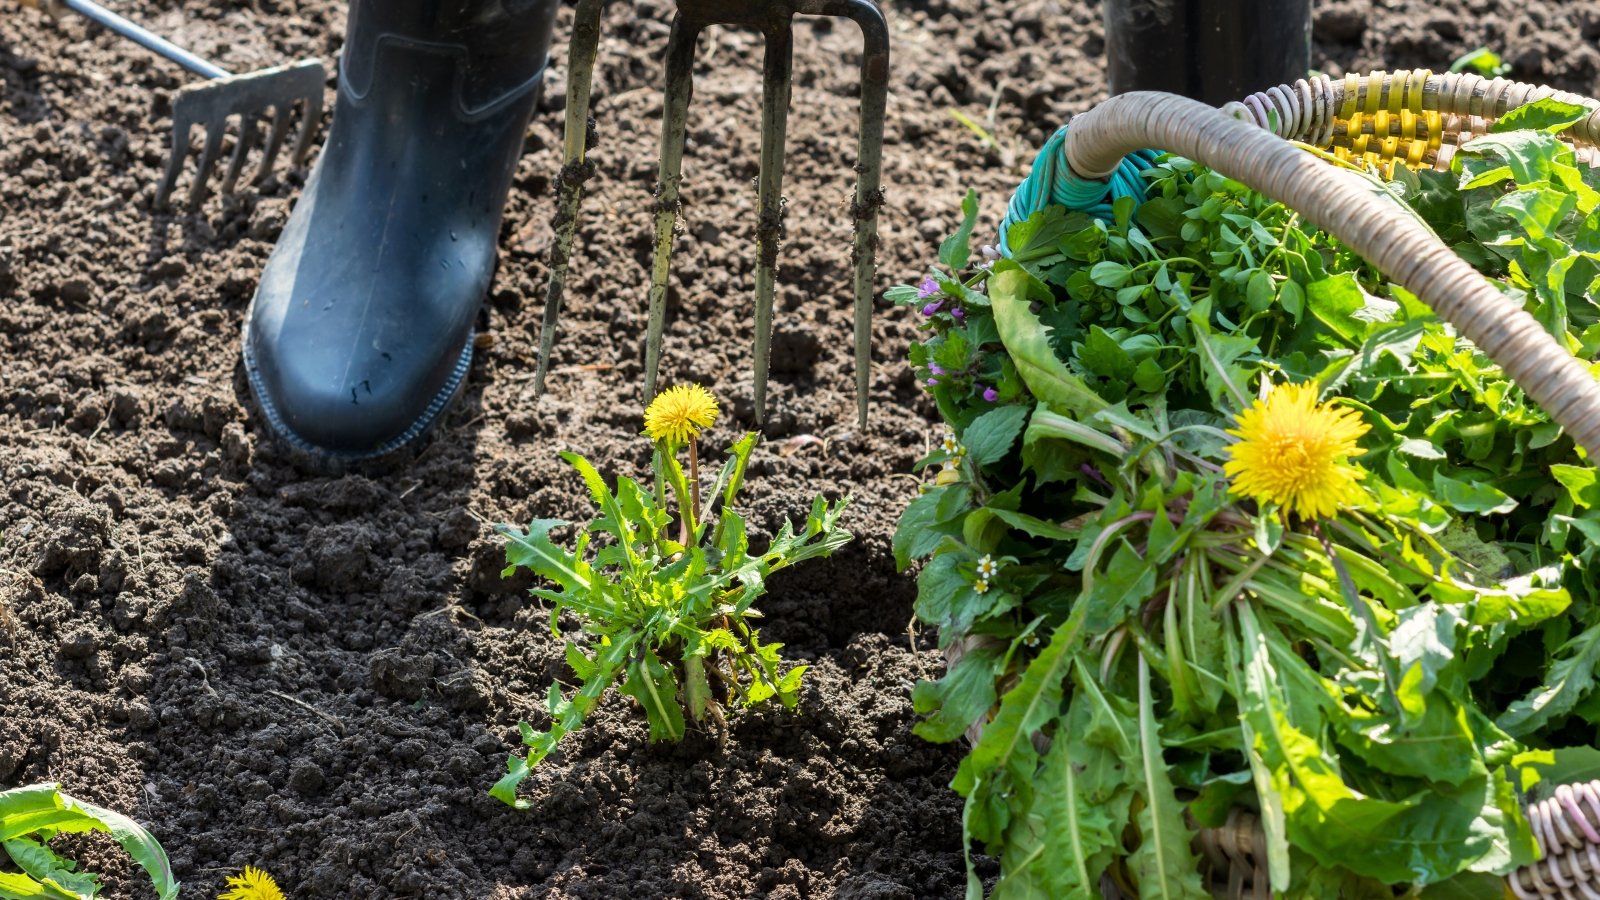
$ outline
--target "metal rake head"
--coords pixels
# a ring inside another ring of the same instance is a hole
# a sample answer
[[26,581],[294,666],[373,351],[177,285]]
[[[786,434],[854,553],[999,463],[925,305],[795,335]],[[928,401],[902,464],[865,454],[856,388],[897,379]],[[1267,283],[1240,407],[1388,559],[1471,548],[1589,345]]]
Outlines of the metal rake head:
[[261,144],[261,120],[271,114],[268,135],[253,183],[258,184],[269,174],[286,137],[295,107],[302,109],[299,132],[289,154],[291,168],[302,166],[321,119],[326,73],[320,60],[309,60],[238,75],[230,74],[184,88],[174,100],[171,154],[154,200],[158,207],[165,206],[181,172],[190,147],[190,133],[196,125],[204,126],[205,139],[187,203],[192,211],[206,198],[208,180],[222,149],[229,119],[238,117],[238,134],[221,187],[223,194],[232,193],[250,152]]
[[[763,420],[770,355],[776,263],[784,231],[782,188],[791,81],[794,16],[805,15],[850,18],[862,28],[864,45],[856,193],[851,208],[854,221],[855,354],[859,420],[865,425],[870,371],[871,312],[877,240],[877,216],[882,203],[882,150],[888,86],[889,42],[887,24],[875,0],[679,0],[667,49],[664,113],[656,206],[655,251],[650,292],[645,369],[645,398],[654,396],[661,351],[671,253],[680,205],[681,173],[697,37],[711,24],[758,28],[766,37],[759,197],[758,256],[755,280],[756,309],[754,398],[757,421]],[[583,184],[594,170],[586,159],[592,75],[598,46],[600,15],[606,0],[579,0],[570,48],[564,166],[560,177],[551,278],[547,293],[536,386],[542,392],[561,307]]]

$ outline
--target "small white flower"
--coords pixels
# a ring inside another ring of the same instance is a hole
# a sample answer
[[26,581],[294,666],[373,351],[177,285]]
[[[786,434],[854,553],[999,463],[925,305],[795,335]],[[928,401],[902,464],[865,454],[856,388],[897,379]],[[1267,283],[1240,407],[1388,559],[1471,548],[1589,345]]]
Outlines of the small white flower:
[[998,570],[998,564],[993,560],[991,555],[986,554],[978,560],[977,572],[980,577],[986,580],[994,577]]
[[1024,639],[1023,643],[1030,648],[1034,648],[1038,647],[1040,643],[1040,639],[1037,632],[1030,632]]
[[992,262],[1000,259],[1002,254],[996,246],[987,244],[982,246],[981,250],[981,254],[985,260]]
[[989,584],[987,580],[983,579],[980,579],[972,586],[977,593],[982,594],[986,593],[989,589]]
[[953,432],[947,432],[942,439],[941,448],[945,454],[958,455],[963,453],[964,451]]
[[946,459],[941,464],[941,471],[954,471],[957,467],[957,462],[954,460],[950,460]]

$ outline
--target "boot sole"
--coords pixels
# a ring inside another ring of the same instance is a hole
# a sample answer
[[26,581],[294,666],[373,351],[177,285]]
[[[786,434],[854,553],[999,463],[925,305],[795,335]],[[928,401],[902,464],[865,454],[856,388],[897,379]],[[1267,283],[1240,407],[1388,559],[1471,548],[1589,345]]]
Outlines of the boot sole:
[[476,331],[469,333],[450,376],[418,419],[400,434],[369,451],[352,452],[332,450],[315,444],[298,435],[287,424],[262,383],[249,339],[250,325],[254,312],[253,305],[243,328],[243,360],[253,400],[267,431],[289,455],[290,462],[298,468],[320,475],[338,475],[353,471],[374,471],[402,465],[414,458],[463,393],[472,362]]

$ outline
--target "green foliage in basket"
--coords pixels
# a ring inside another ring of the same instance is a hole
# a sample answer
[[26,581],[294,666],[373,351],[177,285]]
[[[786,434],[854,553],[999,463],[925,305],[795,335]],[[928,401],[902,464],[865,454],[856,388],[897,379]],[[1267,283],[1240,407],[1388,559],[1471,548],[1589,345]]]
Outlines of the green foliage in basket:
[[[1192,162],[1170,156],[1151,170],[1148,201],[1119,200],[1111,223],[1051,208],[1010,229],[1010,258],[970,259],[977,200],[923,284],[892,289],[893,300],[921,308],[927,332],[909,356],[951,433],[920,465],[939,473],[901,518],[894,549],[902,567],[921,559],[917,616],[966,650],[942,679],[916,687],[923,737],[948,742],[983,724],[952,785],[966,797],[965,835],[1002,862],[994,897],[1097,896],[1104,878],[1137,897],[1209,897],[1191,840],[1197,827],[1219,826],[1234,806],[1255,811],[1265,831],[1272,888],[1291,897],[1391,896],[1389,884],[1470,897],[1536,851],[1520,806],[1556,747],[1595,744],[1600,734],[1600,618],[1594,572],[1600,537],[1600,482],[1568,437],[1485,357],[1419,301],[1292,211]],[[1501,131],[1458,153],[1454,171],[1369,180],[1513,294],[1576,353],[1600,356],[1600,199],[1590,173],[1554,135],[1584,111],[1544,101],[1501,121]],[[1311,471],[1316,491],[1276,489]]]

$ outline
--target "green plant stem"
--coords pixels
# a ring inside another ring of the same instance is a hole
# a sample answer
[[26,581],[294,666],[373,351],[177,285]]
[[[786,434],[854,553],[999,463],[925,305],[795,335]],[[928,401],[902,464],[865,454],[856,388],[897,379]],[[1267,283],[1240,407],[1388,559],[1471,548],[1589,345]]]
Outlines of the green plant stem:
[[1313,520],[1311,524],[1314,535],[1321,545],[1336,574],[1346,601],[1354,613],[1362,619],[1365,626],[1365,637],[1372,645],[1375,657],[1379,660],[1392,708],[1403,714],[1404,709],[1399,700],[1398,691],[1398,677],[1394,670],[1392,655],[1385,643],[1377,618],[1367,601],[1360,593],[1353,579],[1322,528],[1320,521]]
[[689,454],[691,466],[690,476],[691,494],[692,498],[691,505],[692,509],[689,530],[692,534],[698,526],[701,506],[700,495],[700,481],[698,473],[698,467],[697,438],[691,436],[688,443]]

